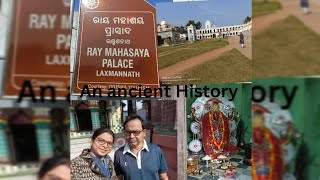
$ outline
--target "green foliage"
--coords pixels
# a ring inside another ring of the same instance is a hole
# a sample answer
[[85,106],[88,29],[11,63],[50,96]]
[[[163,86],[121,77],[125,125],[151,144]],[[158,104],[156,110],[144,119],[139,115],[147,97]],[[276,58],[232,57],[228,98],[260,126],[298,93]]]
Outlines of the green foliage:
[[196,27],[196,29],[201,29],[202,25],[202,24],[199,20],[196,24],[194,20],[189,20],[187,24],[186,23],[186,27],[192,24],[192,25]]
[[244,21],[244,25],[245,24],[251,21],[252,18],[248,16],[247,16]]

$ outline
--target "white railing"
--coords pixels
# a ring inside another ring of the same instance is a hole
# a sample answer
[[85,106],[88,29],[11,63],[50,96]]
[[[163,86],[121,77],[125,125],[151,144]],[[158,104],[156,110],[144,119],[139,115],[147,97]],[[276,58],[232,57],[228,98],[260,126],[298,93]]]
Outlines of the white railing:
[[40,164],[38,163],[27,163],[29,164],[25,164],[9,165],[0,165],[0,178],[4,176],[16,175],[21,174],[36,174],[38,171],[40,167]]

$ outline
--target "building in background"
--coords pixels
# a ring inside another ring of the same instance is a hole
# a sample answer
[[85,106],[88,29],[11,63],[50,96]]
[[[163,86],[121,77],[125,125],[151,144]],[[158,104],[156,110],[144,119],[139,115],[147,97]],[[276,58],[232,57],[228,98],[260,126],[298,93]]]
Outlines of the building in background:
[[163,20],[157,27],[158,39],[159,37],[158,41],[161,45],[162,44],[168,45],[177,44],[181,42],[180,38],[180,34],[179,29],[175,26],[170,25],[167,21]]
[[194,25],[187,26],[188,36],[188,40],[190,41],[194,41],[206,39],[221,38],[227,37],[230,36],[236,36],[240,35],[241,32],[246,35],[251,35],[252,24],[252,20],[249,22],[245,24],[238,25],[226,26],[219,27],[215,26],[213,22],[209,20],[208,19],[205,23],[205,27],[201,29],[196,29]]

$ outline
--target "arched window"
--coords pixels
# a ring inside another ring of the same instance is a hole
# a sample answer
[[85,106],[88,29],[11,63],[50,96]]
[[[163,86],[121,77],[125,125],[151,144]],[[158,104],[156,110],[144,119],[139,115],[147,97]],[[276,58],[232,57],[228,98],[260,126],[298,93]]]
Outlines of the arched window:
[[34,124],[32,122],[32,116],[21,110],[9,117],[9,132],[10,130],[9,136],[11,144],[11,146],[12,158],[11,156],[12,161],[17,163],[22,162],[37,162],[39,159],[39,155],[37,143],[36,128]]

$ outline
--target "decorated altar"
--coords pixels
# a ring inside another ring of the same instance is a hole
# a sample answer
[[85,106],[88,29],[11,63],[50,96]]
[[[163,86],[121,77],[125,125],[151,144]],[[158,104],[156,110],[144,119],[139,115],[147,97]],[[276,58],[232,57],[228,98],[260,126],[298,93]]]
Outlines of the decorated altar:
[[251,148],[247,149],[245,148],[250,142],[251,132],[246,132],[250,134],[245,143],[244,133],[250,128],[251,121],[250,117],[246,119],[251,110],[250,105],[247,101],[247,98],[243,97],[247,92],[244,85],[241,84],[232,86],[239,89],[241,93],[235,99],[231,99],[229,95],[211,96],[204,96],[190,100],[191,101],[188,107],[190,108],[189,121],[189,127],[191,132],[192,138],[189,138],[188,145],[189,151],[188,149],[187,167],[188,179],[217,179],[221,178],[244,179],[251,179]]

